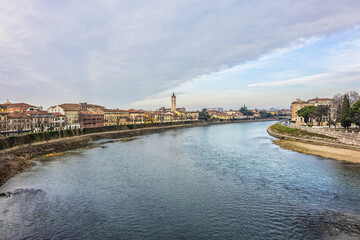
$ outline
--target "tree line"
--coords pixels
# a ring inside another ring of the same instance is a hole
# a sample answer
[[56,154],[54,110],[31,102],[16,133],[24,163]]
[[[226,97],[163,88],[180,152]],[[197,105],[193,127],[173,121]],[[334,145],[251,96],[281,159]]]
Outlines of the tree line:
[[334,103],[330,106],[326,105],[312,106],[306,106],[297,111],[297,115],[303,118],[305,123],[313,125],[313,119],[319,124],[317,125],[322,125],[325,118],[329,126],[334,124],[335,128],[339,122],[342,127],[346,128],[350,127],[352,123],[360,127],[360,98],[359,94],[355,91],[350,91],[343,94],[336,94],[332,99]]

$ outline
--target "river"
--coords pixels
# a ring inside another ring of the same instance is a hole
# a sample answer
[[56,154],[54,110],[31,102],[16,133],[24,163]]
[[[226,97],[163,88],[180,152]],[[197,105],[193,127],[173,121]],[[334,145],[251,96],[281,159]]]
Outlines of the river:
[[117,140],[103,140],[91,143],[88,147],[69,151],[60,156],[40,158],[35,166],[11,179],[0,188],[0,192],[11,192],[10,197],[0,199],[0,239],[15,239],[321,239],[330,238],[332,225],[327,222],[327,214],[332,213],[360,214],[360,165],[346,163],[285,150],[272,143],[273,138],[267,134],[266,128],[272,122],[252,122],[170,130],[121,141]]

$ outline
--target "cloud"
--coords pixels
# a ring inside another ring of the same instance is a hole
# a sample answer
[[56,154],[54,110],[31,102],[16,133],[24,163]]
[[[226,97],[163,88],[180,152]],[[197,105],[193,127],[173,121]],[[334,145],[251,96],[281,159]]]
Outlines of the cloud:
[[316,74],[304,77],[295,78],[287,80],[278,81],[274,81],[255,83],[247,85],[249,87],[277,87],[281,86],[300,85],[317,85],[322,84],[341,83],[359,81],[360,79],[360,66],[355,67],[348,69],[344,69],[343,71],[324,73],[320,74]]
[[299,1],[214,1],[147,1],[143,0],[127,1],[62,1],[52,2],[22,0],[16,1],[5,0],[0,2],[0,95],[25,101],[46,102],[53,105],[60,102],[85,100],[115,107],[142,100],[204,75],[214,73],[239,64],[255,60],[278,49],[283,49],[310,39],[339,32],[353,27],[360,23],[360,2],[356,0],[342,1]]

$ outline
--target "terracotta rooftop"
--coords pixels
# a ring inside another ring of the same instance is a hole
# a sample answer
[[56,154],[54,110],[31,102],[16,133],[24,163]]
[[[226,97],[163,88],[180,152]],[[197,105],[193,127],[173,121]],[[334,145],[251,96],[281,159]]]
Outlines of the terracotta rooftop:
[[127,110],[132,113],[144,113],[144,112],[140,110],[131,109]]
[[66,116],[62,114],[57,112],[53,112],[55,113],[52,113],[52,115],[57,116]]
[[12,112],[14,113],[9,113],[8,116],[8,118],[30,118],[28,115],[22,112]]
[[309,101],[315,101],[313,100],[317,101],[315,100],[320,101],[332,101],[332,99],[330,98],[320,98],[316,97],[316,98],[308,100]]
[[128,110],[113,109],[103,109],[104,112],[128,112]]
[[23,108],[35,107],[35,106],[25,103],[13,103],[8,102],[1,104],[4,105],[8,107],[8,108],[11,107],[25,107]]
[[35,110],[37,111],[26,111],[27,114],[34,115],[39,114],[37,115],[46,114],[53,114],[48,112],[49,111],[41,111]]
[[78,104],[74,104],[67,103],[58,105],[56,105],[62,108],[66,111],[76,111],[80,110],[80,105]]
[[98,105],[94,104],[86,104],[87,107],[99,108],[100,109],[105,109],[105,107],[103,106]]

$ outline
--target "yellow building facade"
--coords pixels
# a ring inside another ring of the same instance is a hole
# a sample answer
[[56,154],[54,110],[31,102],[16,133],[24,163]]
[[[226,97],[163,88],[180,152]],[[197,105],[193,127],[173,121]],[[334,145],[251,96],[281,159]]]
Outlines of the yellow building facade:
[[7,131],[7,107],[4,105],[0,105],[0,132],[4,132]]
[[130,112],[125,110],[111,109],[105,109],[103,110],[104,114],[104,126],[111,126],[120,125],[129,124],[130,120]]
[[[324,105],[329,106],[331,112],[333,101],[333,100],[329,98],[315,98],[307,101],[299,100],[301,99],[296,99],[296,101],[292,102],[291,107],[291,120],[295,122],[297,123],[295,124],[304,124],[304,119],[296,114],[301,109],[306,106],[315,106]],[[323,120],[327,121],[326,119]]]

